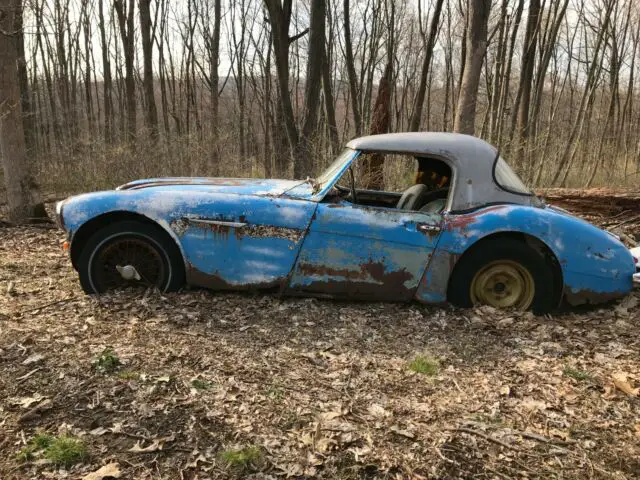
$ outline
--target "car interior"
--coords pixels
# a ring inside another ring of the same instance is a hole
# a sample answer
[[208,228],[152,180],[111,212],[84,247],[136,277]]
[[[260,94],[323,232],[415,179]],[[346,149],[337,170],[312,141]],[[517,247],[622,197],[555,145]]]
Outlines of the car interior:
[[[367,155],[361,155],[337,183],[331,191],[325,198],[325,202],[335,203],[345,201],[353,204],[389,208],[396,208],[400,210],[417,211],[434,214],[442,213],[446,205],[452,178],[451,168],[442,160],[430,157],[413,157],[413,171],[406,172],[402,183],[405,188],[396,188],[397,192],[367,188],[367,180],[361,175],[363,162],[367,160]],[[384,160],[386,165],[390,160]]]

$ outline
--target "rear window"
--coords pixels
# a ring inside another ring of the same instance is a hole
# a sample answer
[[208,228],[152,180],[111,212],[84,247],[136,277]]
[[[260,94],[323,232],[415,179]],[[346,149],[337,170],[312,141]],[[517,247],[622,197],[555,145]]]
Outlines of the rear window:
[[510,192],[523,195],[532,195],[531,191],[521,180],[518,176],[511,168],[502,157],[499,157],[494,166],[494,177],[497,184],[503,189]]

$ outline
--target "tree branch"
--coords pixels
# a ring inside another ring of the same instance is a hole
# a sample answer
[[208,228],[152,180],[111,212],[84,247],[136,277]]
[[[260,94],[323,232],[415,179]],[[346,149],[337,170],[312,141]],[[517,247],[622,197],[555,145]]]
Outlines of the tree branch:
[[294,42],[299,39],[305,35],[309,32],[309,28],[306,28],[306,29],[299,33],[291,37],[290,36],[288,40],[289,44],[290,44]]

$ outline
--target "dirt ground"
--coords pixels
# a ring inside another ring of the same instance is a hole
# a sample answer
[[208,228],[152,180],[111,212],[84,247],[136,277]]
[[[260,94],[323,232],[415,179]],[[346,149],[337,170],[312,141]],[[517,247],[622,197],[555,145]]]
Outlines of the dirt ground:
[[[598,478],[631,479],[640,477],[640,370],[640,294],[601,308],[566,312],[544,317],[483,309],[467,310],[411,304],[351,303],[309,299],[280,299],[273,295],[243,295],[198,291],[167,295],[148,292],[142,297],[123,292],[94,299],[83,294],[61,244],[60,231],[42,227],[0,227],[0,478],[140,479],[285,478],[365,479],[370,478]],[[638,202],[623,196],[579,199],[581,193],[547,193],[553,202],[577,210],[594,222],[638,236]],[[41,432],[78,437],[88,446],[88,456],[79,464],[65,469],[42,457],[18,458],[18,453]],[[104,372],[95,360],[109,347],[122,364]],[[228,453],[242,449],[253,452],[250,461],[232,462]],[[107,464],[115,478],[95,473]]]

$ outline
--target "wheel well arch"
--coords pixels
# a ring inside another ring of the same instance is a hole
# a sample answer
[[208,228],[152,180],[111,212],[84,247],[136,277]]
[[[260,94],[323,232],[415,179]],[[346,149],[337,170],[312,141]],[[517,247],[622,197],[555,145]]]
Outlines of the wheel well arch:
[[73,267],[77,269],[77,263],[80,253],[93,234],[109,224],[120,221],[135,221],[160,228],[171,240],[174,243],[177,250],[184,260],[185,256],[179,241],[175,238],[174,234],[158,222],[144,215],[128,211],[113,211],[99,215],[93,218],[81,225],[73,235],[70,247],[70,256]]
[[561,301],[564,287],[562,268],[557,257],[550,247],[543,241],[536,237],[523,232],[513,231],[501,231],[483,237],[472,244],[461,254],[453,268],[449,277],[449,284],[446,291],[449,292],[449,286],[461,259],[466,255],[488,243],[503,238],[508,238],[523,242],[540,255],[552,272],[554,280],[553,293],[554,291],[554,305],[559,306]]

